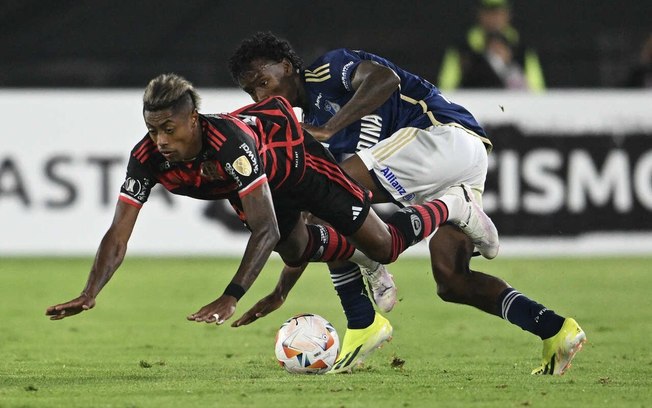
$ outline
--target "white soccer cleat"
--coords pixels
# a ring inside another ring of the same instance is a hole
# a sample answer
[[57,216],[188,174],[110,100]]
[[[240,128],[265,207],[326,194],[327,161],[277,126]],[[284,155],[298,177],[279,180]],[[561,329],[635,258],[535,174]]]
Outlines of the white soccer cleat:
[[373,298],[379,310],[386,313],[392,310],[397,302],[397,289],[394,282],[393,277],[387,270],[383,264],[375,262],[375,267],[371,269],[363,266],[360,266],[361,273],[366,279],[373,296]]
[[464,211],[464,215],[456,224],[471,240],[482,256],[488,259],[492,259],[497,256],[499,249],[499,238],[497,230],[492,221],[482,209],[475,201],[473,194],[468,191],[466,185],[459,185],[450,188],[446,194],[455,195],[462,198],[468,207]]

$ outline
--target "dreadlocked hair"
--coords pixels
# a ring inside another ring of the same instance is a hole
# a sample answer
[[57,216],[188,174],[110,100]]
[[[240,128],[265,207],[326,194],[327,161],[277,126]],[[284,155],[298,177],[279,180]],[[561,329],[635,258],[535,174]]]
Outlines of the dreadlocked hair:
[[292,48],[291,44],[287,40],[281,39],[270,32],[258,32],[249,38],[242,41],[237,49],[229,59],[228,63],[230,72],[233,80],[237,85],[243,75],[250,69],[250,65],[253,60],[263,58],[279,62],[286,58],[291,62],[294,68],[299,70],[303,68],[303,61]]

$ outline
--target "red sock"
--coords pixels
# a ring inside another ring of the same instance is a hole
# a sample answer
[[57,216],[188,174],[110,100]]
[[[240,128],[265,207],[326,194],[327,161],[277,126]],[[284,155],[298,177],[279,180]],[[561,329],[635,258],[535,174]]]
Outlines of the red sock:
[[434,232],[436,228],[448,219],[448,208],[441,200],[434,200],[420,205],[409,206],[402,209],[393,214],[387,222],[392,238],[392,250],[390,263],[395,261],[397,257],[409,247],[419,242]]
[[305,250],[301,258],[301,263],[310,261],[313,262],[328,262],[336,260],[347,260],[353,255],[355,248],[344,236],[329,226],[308,224],[310,225],[306,225],[309,235],[309,240]]

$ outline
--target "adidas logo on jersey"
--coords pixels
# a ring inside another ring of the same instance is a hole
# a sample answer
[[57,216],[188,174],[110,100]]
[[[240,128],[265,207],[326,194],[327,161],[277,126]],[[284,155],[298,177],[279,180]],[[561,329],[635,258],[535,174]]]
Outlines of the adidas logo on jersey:
[[352,206],[352,210],[353,220],[356,220],[357,218],[360,214],[362,210],[362,207],[354,206]]

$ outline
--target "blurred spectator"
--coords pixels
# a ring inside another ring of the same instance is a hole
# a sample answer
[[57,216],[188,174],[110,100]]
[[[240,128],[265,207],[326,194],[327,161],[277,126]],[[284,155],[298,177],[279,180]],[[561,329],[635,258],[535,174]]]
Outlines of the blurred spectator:
[[638,88],[652,88],[652,32],[647,38],[641,49],[638,61],[631,69],[624,85],[627,87]]
[[545,83],[538,57],[534,50],[525,47],[520,41],[518,32],[511,24],[511,8],[508,0],[479,0],[477,12],[477,24],[468,30],[465,41],[460,47],[446,49],[439,75],[438,86],[444,90],[451,90],[459,87],[466,88],[500,88],[529,90],[538,92],[545,90]]

